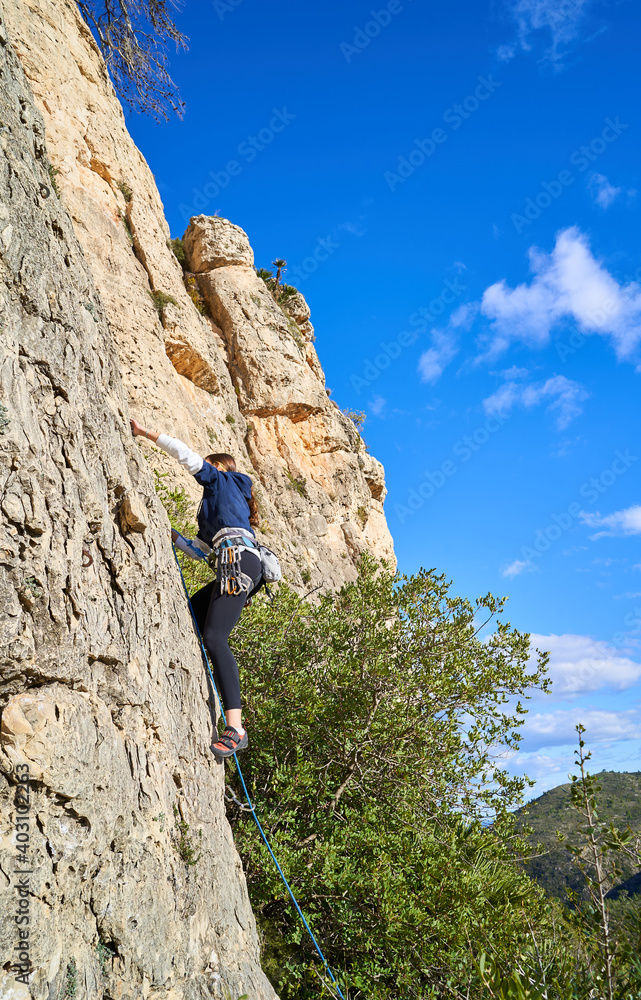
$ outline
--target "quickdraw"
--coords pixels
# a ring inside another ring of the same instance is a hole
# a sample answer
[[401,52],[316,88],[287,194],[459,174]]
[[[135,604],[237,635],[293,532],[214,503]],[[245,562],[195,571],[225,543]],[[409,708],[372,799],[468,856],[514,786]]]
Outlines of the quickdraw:
[[233,596],[248,592],[253,588],[254,580],[249,576],[241,571],[241,550],[251,546],[232,544],[242,539],[232,539],[225,539],[220,546],[216,548],[212,554],[215,564],[221,594],[226,593]]

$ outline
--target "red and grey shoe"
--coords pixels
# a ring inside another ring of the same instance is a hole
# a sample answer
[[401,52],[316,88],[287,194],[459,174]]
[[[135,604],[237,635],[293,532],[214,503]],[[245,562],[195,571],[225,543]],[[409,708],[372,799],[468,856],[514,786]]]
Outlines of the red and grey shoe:
[[248,738],[246,730],[241,737],[234,727],[226,726],[225,730],[215,743],[212,744],[211,750],[214,755],[221,758],[226,758],[243,749],[248,746]]

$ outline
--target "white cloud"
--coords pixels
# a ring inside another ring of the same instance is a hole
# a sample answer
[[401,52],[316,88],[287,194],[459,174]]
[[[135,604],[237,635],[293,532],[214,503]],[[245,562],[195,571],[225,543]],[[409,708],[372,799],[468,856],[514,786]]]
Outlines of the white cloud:
[[458,307],[452,313],[449,320],[449,326],[453,329],[468,329],[470,328],[479,308],[477,303],[472,302],[463,304]]
[[515,44],[502,44],[497,48],[496,53],[498,60],[508,62],[516,55],[517,47]]
[[[576,734],[572,728],[573,739],[570,744],[553,746],[547,751],[520,751],[509,758],[506,763],[506,769],[511,773],[517,775],[527,773],[529,777],[536,780],[536,786],[526,793],[529,800],[556,786],[567,783],[569,774],[576,773],[576,766],[573,752],[576,746]],[[621,771],[634,771],[638,769],[638,762],[641,749],[641,741],[632,739],[596,741],[589,740],[587,748],[592,752],[589,768],[591,773],[596,774],[602,769]]]
[[621,691],[632,687],[641,677],[641,664],[623,655],[611,644],[585,636],[569,634],[557,635],[531,634],[531,642],[533,647],[550,652],[549,675],[552,680],[552,695],[576,695],[608,687]]
[[600,531],[589,537],[593,540],[608,536],[621,536],[641,534],[641,505],[634,505],[623,510],[602,517],[598,511],[593,513],[583,511],[579,514],[583,522],[590,527],[604,527],[609,530]]
[[503,577],[507,577],[510,578],[519,575],[524,572],[531,572],[536,570],[538,568],[529,560],[519,560],[517,559],[505,567],[501,572]]
[[386,404],[386,399],[379,395],[375,395],[371,401],[370,399],[369,406],[370,412],[375,416],[380,416],[382,413]]
[[624,711],[573,708],[547,713],[539,713],[527,717],[523,729],[523,740],[521,747],[527,751],[539,750],[545,747],[559,746],[577,743],[576,725],[580,723],[587,729],[584,738],[588,749],[595,743],[613,740],[619,741],[637,739],[641,737],[641,716],[638,710],[632,709]]
[[567,782],[569,773],[573,771],[574,759],[571,750],[557,751],[557,756],[535,751],[529,753],[520,751],[507,762],[506,769],[513,774],[517,775],[527,774],[529,778],[536,781],[535,787],[526,791],[526,802],[540,795],[545,791]]
[[543,58],[556,66],[560,66],[565,52],[578,37],[581,24],[592,0],[513,0],[509,5],[511,15],[517,26],[517,41],[500,46],[496,53],[499,59],[507,61],[515,56],[518,50],[529,51],[534,47],[534,39],[538,33],[542,33],[547,43]]
[[616,199],[621,192],[621,188],[612,186],[603,174],[593,173],[588,182],[588,187],[596,204],[605,209],[607,209]]
[[541,348],[548,344],[552,330],[564,321],[573,321],[582,332],[598,334],[612,339],[618,359],[629,359],[641,342],[641,287],[636,281],[622,286],[592,254],[587,238],[574,226],[558,233],[554,250],[549,254],[532,247],[529,252],[531,270],[534,274],[531,283],[510,288],[503,279],[488,287],[483,294],[479,312],[492,322],[487,355],[492,357],[502,352],[514,341],[521,341],[532,347]]
[[419,373],[422,381],[432,383],[436,382],[442,374],[446,366],[451,362],[458,352],[458,345],[455,337],[447,331],[433,330],[432,335],[433,346],[421,354],[418,365]]
[[445,368],[459,352],[459,331],[469,329],[478,311],[478,303],[464,303],[452,312],[444,329],[433,328],[431,332],[432,340],[432,346],[420,356],[418,366],[419,373],[422,381],[434,383],[439,379]]
[[563,430],[578,416],[582,413],[581,403],[590,395],[581,384],[568,379],[564,376],[554,376],[538,384],[526,384],[509,381],[504,384],[492,395],[483,401],[484,411],[489,414],[495,413],[501,416],[507,416],[516,405],[528,409],[543,403],[548,403],[548,410],[556,412],[557,429]]

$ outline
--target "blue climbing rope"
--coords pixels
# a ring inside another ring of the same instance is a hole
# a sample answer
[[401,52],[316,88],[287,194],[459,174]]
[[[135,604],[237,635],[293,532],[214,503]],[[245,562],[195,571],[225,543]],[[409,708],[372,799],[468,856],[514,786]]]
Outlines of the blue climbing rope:
[[[305,917],[285,875],[277,859],[255,811],[255,807],[252,803],[236,753],[233,756],[246,799],[248,808],[254,818],[256,825],[299,916],[312,941],[336,992],[342,1000],[346,1000],[320,947]],[[224,717],[224,711],[207,654],[193,609],[180,563],[178,559],[175,547],[172,541],[172,546],[176,563],[179,570],[183,587],[196,633],[199,641],[202,657],[213,688],[220,713]]]

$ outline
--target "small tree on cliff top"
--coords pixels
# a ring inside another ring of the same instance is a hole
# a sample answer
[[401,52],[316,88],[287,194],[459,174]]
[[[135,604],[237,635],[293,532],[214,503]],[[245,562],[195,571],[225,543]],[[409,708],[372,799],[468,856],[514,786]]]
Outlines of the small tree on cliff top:
[[170,110],[181,116],[184,106],[177,89],[168,72],[167,42],[174,42],[177,49],[187,49],[187,39],[176,26],[169,13],[167,0],[79,0],[78,5],[81,15],[93,31],[116,89],[123,100],[132,108],[150,114],[157,119],[168,120]]

